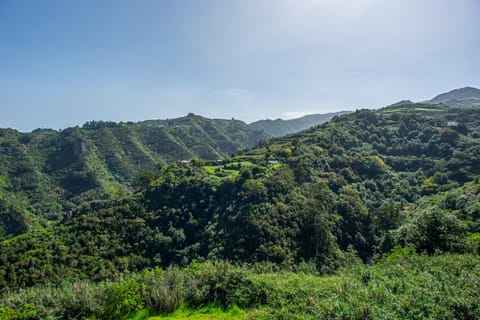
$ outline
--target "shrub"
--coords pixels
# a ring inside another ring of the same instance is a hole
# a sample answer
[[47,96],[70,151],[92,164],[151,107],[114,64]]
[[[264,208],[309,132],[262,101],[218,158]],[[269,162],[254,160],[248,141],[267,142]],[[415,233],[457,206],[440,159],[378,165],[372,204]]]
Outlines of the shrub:
[[185,273],[176,267],[171,267],[165,271],[158,268],[143,272],[141,277],[139,280],[144,284],[142,290],[142,298],[145,304],[144,306],[159,313],[172,312],[178,309],[184,301],[185,295]]
[[426,252],[432,254],[438,250],[446,252],[461,252],[464,247],[464,239],[467,228],[465,224],[454,215],[437,207],[432,207],[423,210],[412,215],[407,223],[401,226],[396,232],[395,236],[398,243],[404,246],[410,246],[415,247],[418,252]]
[[474,234],[470,234],[467,238],[465,246],[466,247],[466,251],[471,253],[480,254],[480,233],[472,233]]
[[103,306],[100,312],[100,318],[105,319],[120,319],[126,315],[130,314],[144,308],[144,303],[140,294],[142,286],[133,279],[128,279],[117,283],[113,283],[107,288],[104,308]]
[[249,298],[242,289],[249,286],[249,282],[247,278],[247,270],[224,261],[214,262],[208,261],[204,263],[192,263],[186,270],[187,274],[191,277],[192,281],[189,287],[188,302],[194,306],[204,306],[212,303],[219,306],[228,307],[237,304],[241,306],[249,305]]

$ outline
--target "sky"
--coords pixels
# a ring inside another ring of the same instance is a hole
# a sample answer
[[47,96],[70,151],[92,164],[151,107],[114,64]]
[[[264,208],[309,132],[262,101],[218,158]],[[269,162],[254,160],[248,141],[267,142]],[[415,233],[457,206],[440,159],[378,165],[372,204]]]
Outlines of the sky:
[[62,129],[92,120],[117,121],[134,121],[180,117],[190,112],[209,117],[243,120],[249,122],[260,119],[293,118],[306,114],[382,107],[403,99],[422,101],[456,88],[468,86],[480,87],[480,0],[151,0],[0,0],[0,127],[9,127],[24,131],[40,128]]

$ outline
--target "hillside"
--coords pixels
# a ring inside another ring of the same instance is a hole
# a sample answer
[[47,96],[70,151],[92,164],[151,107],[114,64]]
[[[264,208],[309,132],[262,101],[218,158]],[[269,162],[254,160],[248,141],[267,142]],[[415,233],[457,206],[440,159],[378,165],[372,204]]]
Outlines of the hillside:
[[[478,189],[480,169],[480,110],[451,109],[421,104],[383,109],[376,112],[364,110],[336,118],[330,122],[293,135],[262,142],[258,147],[224,160],[222,164],[194,161],[189,166],[168,165],[138,185],[140,192],[133,196],[120,196],[115,200],[84,202],[82,206],[63,216],[61,223],[54,223],[35,232],[12,238],[0,244],[0,285],[6,287],[26,286],[49,281],[59,281],[65,277],[84,277],[101,280],[127,270],[138,270],[157,265],[166,267],[172,264],[186,265],[194,260],[219,259],[248,262],[270,261],[284,265],[294,265],[303,261],[311,262],[322,272],[332,272],[344,263],[351,252],[364,261],[374,260],[397,244],[412,245],[420,251],[461,251],[463,240],[467,235],[478,231],[479,207]],[[472,184],[472,201],[461,215],[448,206],[438,209],[420,206],[421,200],[441,192],[451,192],[454,199],[462,196],[457,190],[468,183]],[[434,219],[432,230],[418,229],[419,224],[429,224]],[[440,230],[448,230],[437,238],[429,238]],[[35,264],[35,270],[25,269],[20,266]],[[425,243],[415,243],[416,238],[425,239]]]
[[88,122],[81,127],[68,128],[62,131],[46,130],[36,130],[30,133],[23,133],[10,129],[0,129],[0,203],[1,211],[0,237],[24,232],[31,226],[43,224],[45,219],[55,219],[70,211],[77,205],[89,200],[114,198],[132,192],[137,178],[142,171],[144,175],[156,170],[159,165],[166,165],[179,160],[196,158],[209,160],[220,159],[240,150],[251,147],[266,136],[263,133],[251,130],[244,122],[233,120],[209,119],[191,114],[186,117],[168,120],[155,120],[136,123]]
[[250,129],[264,131],[268,136],[272,137],[276,137],[283,136],[288,134],[295,133],[326,122],[332,119],[333,117],[348,113],[350,113],[345,111],[343,112],[338,112],[322,114],[317,114],[307,115],[300,118],[288,120],[279,119],[273,120],[261,120],[249,124]]
[[456,89],[446,93],[441,94],[426,102],[433,104],[441,103],[456,108],[480,108],[480,89],[475,88],[471,87],[463,87],[465,88]]
[[385,108],[393,108],[397,107],[406,106],[414,104],[415,103],[410,100],[402,100],[398,102],[390,105]]
[[25,232],[45,225],[48,220],[55,220],[86,201],[117,198],[134,191],[137,183],[151,175],[160,167],[177,161],[194,159],[213,160],[222,159],[239,151],[252,147],[261,140],[272,136],[274,132],[295,132],[333,117],[337,114],[314,115],[292,120],[276,122],[275,129],[267,130],[263,127],[249,125],[237,120],[210,119],[192,114],[182,118],[120,123],[97,121],[88,122],[81,127],[68,128],[61,131],[38,129],[30,133],[24,133],[9,129],[0,129],[0,238]]
[[[137,192],[93,201],[84,200],[69,211],[63,211],[60,219],[0,242],[0,316],[6,319],[78,318],[119,319],[129,314],[136,319],[147,319],[149,315],[178,310],[172,316],[203,313],[210,317],[240,319],[329,318],[355,314],[354,319],[391,317],[446,318],[476,318],[480,315],[476,282],[480,249],[480,109],[451,109],[444,105],[412,104],[386,108],[376,111],[360,110],[299,133],[262,141],[255,147],[218,162],[195,160],[186,165],[165,165],[136,183]],[[12,205],[5,221],[14,223],[18,206]],[[2,190],[8,189],[10,180],[2,178]],[[374,263],[367,267],[362,262]]]

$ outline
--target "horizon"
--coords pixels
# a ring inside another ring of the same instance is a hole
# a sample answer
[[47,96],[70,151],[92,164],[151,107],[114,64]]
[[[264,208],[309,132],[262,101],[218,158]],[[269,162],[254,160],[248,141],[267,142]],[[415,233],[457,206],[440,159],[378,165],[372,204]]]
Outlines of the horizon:
[[229,119],[225,117],[210,117],[205,115],[192,112],[174,117],[168,118],[155,118],[135,120],[128,120],[130,119],[116,121],[112,120],[93,119],[61,128],[43,127],[37,127],[27,131],[10,127],[0,127],[0,129],[12,129],[24,133],[30,133],[36,130],[56,130],[61,131],[73,127],[81,127],[89,122],[113,122],[117,124],[128,123],[140,123],[148,121],[164,121],[173,120],[186,117],[190,115],[197,116],[213,120],[239,120],[249,125],[250,124],[259,121],[273,121],[280,120],[285,121],[299,119],[309,116],[330,114],[335,113],[355,112],[357,110],[378,110],[389,106],[389,105],[405,101],[409,101],[415,103],[421,103],[432,99],[442,94],[449,93],[456,90],[469,88],[479,90],[478,88],[471,86],[464,86],[466,87],[457,88],[444,92],[440,93],[429,99],[425,99],[421,101],[412,101],[408,99],[400,100],[396,102],[392,102],[391,104],[376,108],[356,108],[348,110],[347,109],[321,113],[313,113],[293,112],[289,114],[288,113],[282,118],[279,117],[275,118],[261,118],[251,121],[247,121],[233,117]]
[[480,67],[480,2],[473,0],[445,0],[423,3],[413,0],[355,0],[324,0],[251,0],[224,2],[216,0],[178,2],[174,1],[83,1],[16,1],[0,0],[0,62],[0,109],[2,113],[0,127],[9,127],[26,133],[38,128],[64,129],[90,121],[138,122],[153,119],[177,118],[192,113],[210,118],[237,119],[248,123],[264,119],[294,119],[305,115],[380,108],[402,100],[425,101],[439,94],[463,87],[480,87],[477,71]]

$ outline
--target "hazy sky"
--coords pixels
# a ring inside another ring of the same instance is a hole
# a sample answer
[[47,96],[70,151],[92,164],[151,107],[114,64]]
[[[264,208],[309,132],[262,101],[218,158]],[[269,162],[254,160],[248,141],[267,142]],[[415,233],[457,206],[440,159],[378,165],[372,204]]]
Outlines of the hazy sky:
[[387,105],[402,99],[424,100],[451,89],[468,86],[480,87],[480,0],[157,0],[153,1],[89,0],[0,0],[0,127],[13,127],[24,131],[42,127],[63,128],[93,120],[132,121],[183,116],[190,112],[210,117],[235,118],[249,122],[261,118],[293,117],[308,113],[319,113],[364,107],[375,108]]

